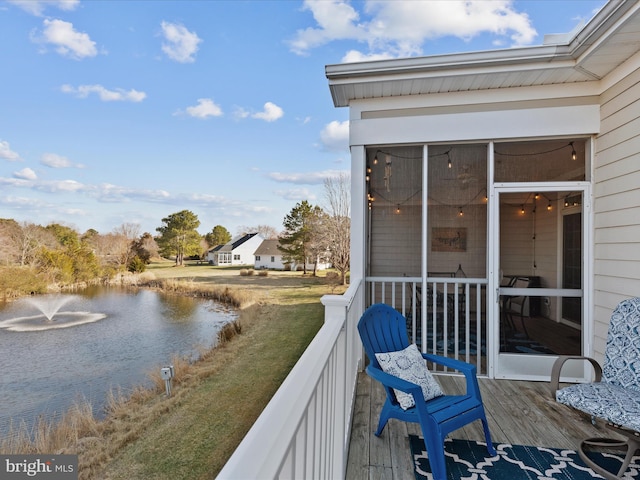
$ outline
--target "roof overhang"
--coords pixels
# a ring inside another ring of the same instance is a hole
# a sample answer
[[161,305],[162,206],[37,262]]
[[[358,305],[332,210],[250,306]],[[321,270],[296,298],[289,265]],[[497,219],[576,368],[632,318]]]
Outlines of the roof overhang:
[[570,34],[547,36],[544,45],[500,50],[329,65],[325,69],[335,107],[348,106],[352,101],[357,100],[397,96],[430,94],[599,81],[638,52],[640,44],[640,0],[611,0],[582,28]]

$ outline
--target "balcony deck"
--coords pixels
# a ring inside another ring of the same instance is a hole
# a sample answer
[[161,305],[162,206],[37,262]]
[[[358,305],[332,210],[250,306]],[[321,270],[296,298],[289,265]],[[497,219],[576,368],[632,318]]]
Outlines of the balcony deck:
[[[551,400],[547,382],[536,382],[479,379],[493,442],[576,449],[582,439],[603,435],[604,427],[594,427],[588,418]],[[346,478],[350,480],[384,479],[389,480],[414,478],[409,448],[408,435],[413,434],[422,436],[418,424],[407,424],[394,419],[390,420],[380,438],[372,434],[377,426],[379,412],[384,401],[384,391],[378,382],[373,381],[364,373],[359,373],[358,384],[350,444]],[[484,440],[480,422],[475,422],[451,434],[452,438],[476,440]],[[460,392],[464,390],[463,377],[440,375],[438,378],[445,392]],[[612,432],[607,429],[606,434],[611,437]]]

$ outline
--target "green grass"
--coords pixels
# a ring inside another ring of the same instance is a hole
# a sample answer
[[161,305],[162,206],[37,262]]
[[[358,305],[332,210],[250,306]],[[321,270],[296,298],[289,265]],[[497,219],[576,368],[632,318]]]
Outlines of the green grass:
[[[241,314],[242,333],[213,351],[194,368],[189,379],[174,387],[172,398],[155,398],[134,407],[141,411],[114,427],[115,445],[123,445],[112,449],[110,460],[102,463],[102,468],[82,471],[83,458],[81,454],[81,478],[140,479],[210,479],[216,476],[322,325],[324,310],[319,300],[322,295],[335,292],[335,287],[329,285],[322,279],[284,272],[264,277],[241,277],[236,270],[209,281],[222,282],[246,282],[245,288],[253,288],[264,300],[250,307]],[[194,280],[207,266],[172,268],[172,270],[191,270],[186,276]],[[133,438],[122,439],[123,431]],[[144,409],[154,412],[145,416]],[[127,431],[127,421],[133,423]]]

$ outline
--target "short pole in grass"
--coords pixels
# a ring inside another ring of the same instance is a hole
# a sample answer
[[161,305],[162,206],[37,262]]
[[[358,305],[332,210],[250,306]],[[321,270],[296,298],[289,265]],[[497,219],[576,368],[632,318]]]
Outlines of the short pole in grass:
[[174,375],[174,365],[170,365],[165,367],[161,368],[161,378],[165,380],[166,394],[167,398],[171,396],[171,380]]

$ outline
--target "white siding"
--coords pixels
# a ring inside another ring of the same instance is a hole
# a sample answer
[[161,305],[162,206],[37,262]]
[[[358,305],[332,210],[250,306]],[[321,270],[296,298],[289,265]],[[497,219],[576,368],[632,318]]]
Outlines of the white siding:
[[282,259],[282,255],[260,254],[262,255],[256,255],[255,265],[254,269],[265,269],[284,270],[285,266]]
[[263,241],[263,238],[259,235],[255,235],[234,249],[232,251],[232,265],[254,265],[255,261],[254,253]]
[[371,210],[371,238],[370,257],[371,261],[370,274],[374,276],[419,276],[421,261],[421,221],[420,206],[403,206],[400,213],[396,213],[394,206],[380,208],[375,205]]
[[594,280],[595,349],[597,357],[602,358],[611,312],[618,302],[626,298],[640,295],[640,99],[640,69],[634,72],[604,92],[601,98],[601,132],[596,141],[596,158],[594,168]]

